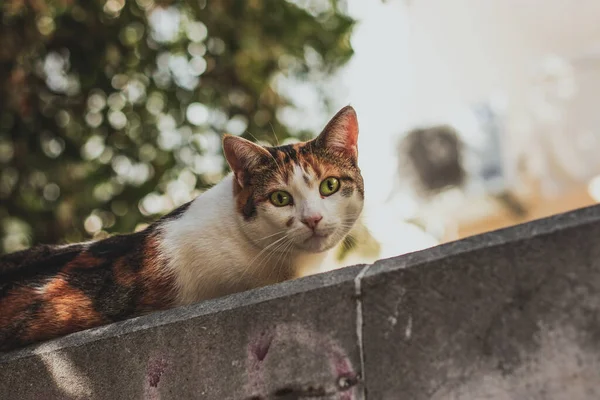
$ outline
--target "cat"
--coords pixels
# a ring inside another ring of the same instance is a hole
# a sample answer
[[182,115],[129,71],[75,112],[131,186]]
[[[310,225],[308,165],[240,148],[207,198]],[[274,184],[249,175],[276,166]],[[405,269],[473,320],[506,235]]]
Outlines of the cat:
[[364,197],[364,186],[357,158],[358,121],[354,108],[347,106],[338,112],[315,139],[301,143],[271,147],[264,147],[237,136],[224,135],[222,144],[225,157],[232,171],[220,182],[193,200],[154,222],[141,231],[91,242],[56,246],[42,245],[0,257],[0,352],[151,312],[189,304],[295,278],[299,269],[322,262],[330,250],[345,238],[362,212]]

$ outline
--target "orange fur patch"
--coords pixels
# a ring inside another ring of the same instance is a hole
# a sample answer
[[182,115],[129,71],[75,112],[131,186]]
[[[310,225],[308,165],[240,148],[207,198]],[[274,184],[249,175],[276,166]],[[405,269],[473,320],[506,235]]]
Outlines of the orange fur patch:
[[90,268],[98,265],[102,260],[95,257],[88,253],[84,251],[76,257],[71,261],[64,266],[64,272],[67,273],[75,269]]
[[44,292],[41,296],[43,302],[39,310],[36,311],[37,318],[32,320],[24,336],[27,340],[38,341],[54,337],[97,326],[108,322],[95,309],[89,297],[79,290],[72,287],[62,278],[55,278],[44,287]]
[[13,324],[17,321],[23,320],[27,318],[27,314],[26,311],[39,296],[34,289],[26,287],[22,287],[20,288],[14,289],[6,296],[0,300],[0,327],[4,327]]

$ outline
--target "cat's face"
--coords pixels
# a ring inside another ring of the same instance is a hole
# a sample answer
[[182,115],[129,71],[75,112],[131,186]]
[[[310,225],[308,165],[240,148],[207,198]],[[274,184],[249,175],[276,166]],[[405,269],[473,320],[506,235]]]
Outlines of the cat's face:
[[224,137],[224,149],[226,157],[234,173],[234,193],[241,226],[247,237],[260,247],[276,252],[301,251],[314,253],[328,250],[338,243],[347,235],[362,211],[364,196],[363,181],[357,163],[357,149],[358,125],[355,112],[351,107],[345,107],[333,118],[317,138],[308,142],[291,145],[264,148],[239,137],[228,136]]

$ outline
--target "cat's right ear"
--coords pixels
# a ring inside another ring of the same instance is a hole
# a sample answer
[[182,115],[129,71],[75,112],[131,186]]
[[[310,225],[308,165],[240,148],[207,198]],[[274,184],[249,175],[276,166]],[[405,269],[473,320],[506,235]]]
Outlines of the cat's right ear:
[[330,121],[321,133],[315,140],[317,144],[338,153],[344,154],[352,159],[356,161],[358,154],[357,144],[358,136],[358,123],[356,113],[353,107],[347,106],[339,111]]
[[265,163],[271,156],[267,150],[261,146],[243,138],[226,134],[223,138],[223,149],[225,157],[235,176],[237,181],[241,187],[245,186],[247,177],[257,166]]

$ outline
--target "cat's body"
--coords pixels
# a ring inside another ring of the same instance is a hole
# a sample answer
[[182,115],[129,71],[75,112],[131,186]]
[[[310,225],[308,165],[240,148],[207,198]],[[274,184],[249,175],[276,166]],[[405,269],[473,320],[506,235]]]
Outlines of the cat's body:
[[345,237],[360,214],[364,197],[362,180],[356,161],[357,122],[353,108],[346,107],[336,115],[318,138],[306,143],[268,148],[264,148],[239,138],[229,136],[224,139],[224,151],[233,173],[191,202],[179,208],[137,233],[116,236],[99,241],[62,246],[40,246],[0,258],[0,351],[143,314],[279,282],[295,277],[299,269],[318,264],[324,259],[328,251]]

